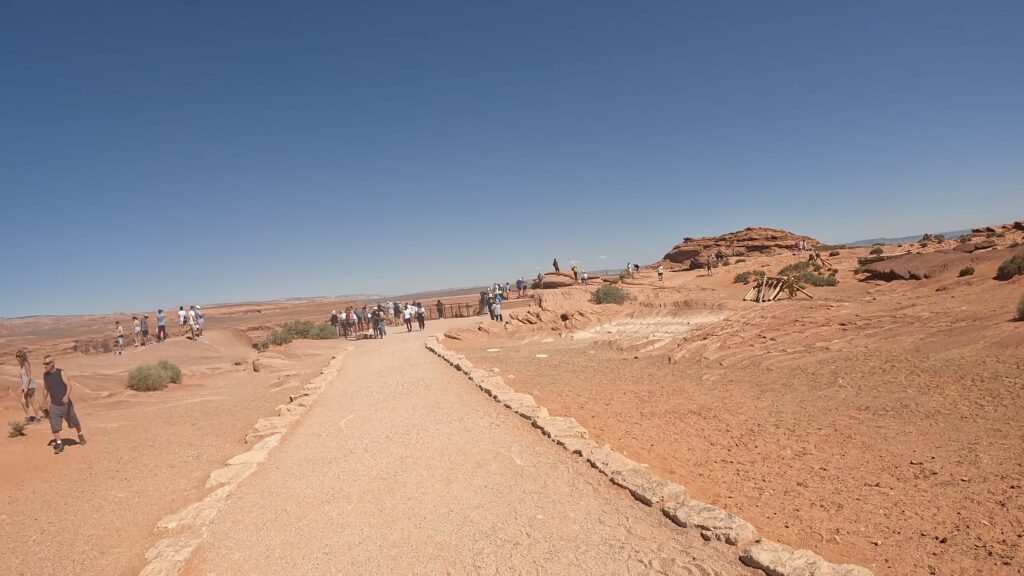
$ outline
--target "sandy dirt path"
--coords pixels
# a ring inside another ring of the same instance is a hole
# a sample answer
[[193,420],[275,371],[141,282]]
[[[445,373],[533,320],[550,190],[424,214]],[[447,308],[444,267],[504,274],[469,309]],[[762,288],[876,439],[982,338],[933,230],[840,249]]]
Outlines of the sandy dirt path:
[[[236,490],[185,569],[185,574],[251,574],[254,565],[263,573],[286,574],[630,574],[647,573],[709,575],[754,573],[738,563],[735,548],[701,540],[697,533],[676,528],[656,511],[640,505],[592,469],[540,435],[525,420],[498,405],[424,348],[425,333],[396,331],[383,340],[347,353],[341,372],[260,469]],[[428,328],[450,328],[462,320],[429,324]]]

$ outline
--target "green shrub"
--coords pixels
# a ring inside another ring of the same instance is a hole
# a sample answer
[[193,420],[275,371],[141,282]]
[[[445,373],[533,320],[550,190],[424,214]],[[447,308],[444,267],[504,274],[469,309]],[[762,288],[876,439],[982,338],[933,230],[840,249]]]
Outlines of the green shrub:
[[884,253],[884,250],[880,247],[874,247],[869,253],[869,254],[874,255],[880,255]]
[[282,332],[290,336],[291,340],[298,339],[307,339],[314,326],[314,322],[307,320],[297,320],[292,322],[286,322],[281,328]]
[[960,271],[958,275],[959,277],[963,277],[975,274],[975,270],[973,266],[964,266]]
[[735,261],[736,264],[742,263],[748,261],[744,258],[740,258]]
[[1016,319],[1019,321],[1024,321],[1024,296],[1022,296],[1017,306],[1017,310]]
[[1004,281],[1010,279],[1019,274],[1024,274],[1024,256],[1017,254],[1005,260],[999,267],[997,271],[996,279]]
[[133,390],[143,392],[162,390],[167,387],[170,380],[170,375],[164,370],[154,364],[145,364],[137,367],[130,372],[128,378],[128,387]]
[[23,421],[13,420],[9,422],[10,431],[9,429],[9,437],[13,438],[21,436],[25,436],[25,425]]
[[608,303],[615,304],[624,304],[630,297],[629,293],[621,287],[616,285],[603,285],[592,294],[591,301],[597,304],[604,304]]
[[721,264],[723,266],[730,266],[731,264],[730,260],[727,258],[723,260]]
[[831,250],[828,254],[829,257],[835,257],[840,255],[840,254],[839,250]]
[[778,274],[780,276],[790,277],[797,282],[798,285],[809,285],[821,287],[828,286],[834,286],[839,284],[834,272],[830,272],[828,277],[820,275],[821,267],[817,262],[812,262],[804,260],[786,266],[781,269]]
[[309,332],[308,338],[315,340],[335,339],[339,337],[336,329],[332,326],[328,324],[317,324]]
[[757,278],[762,278],[767,274],[762,270],[753,270],[736,274],[734,278],[734,283],[742,283],[746,284],[756,277]]
[[161,360],[157,363],[157,367],[167,373],[170,383],[180,384],[182,381],[182,371],[178,366],[166,360]]
[[966,235],[962,235],[957,239],[959,243],[963,244],[968,242],[971,240],[971,236],[964,234]]
[[266,341],[267,345],[278,346],[288,344],[294,340],[293,336],[290,333],[283,330],[274,330],[267,336]]

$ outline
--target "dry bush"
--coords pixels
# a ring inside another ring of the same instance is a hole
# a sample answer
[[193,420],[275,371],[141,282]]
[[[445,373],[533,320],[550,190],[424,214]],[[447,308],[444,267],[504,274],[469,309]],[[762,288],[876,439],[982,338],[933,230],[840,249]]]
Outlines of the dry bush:
[[884,250],[880,247],[874,247],[869,253],[869,254],[874,255],[880,255],[884,253]]
[[964,266],[960,271],[958,275],[959,277],[963,277],[975,274],[975,270],[973,266]]
[[161,360],[157,363],[157,367],[167,373],[170,383],[180,384],[182,381],[182,371],[177,365],[165,360]]
[[25,436],[25,425],[23,421],[13,420],[9,422],[10,431],[9,429],[9,437],[13,438],[21,436]]
[[145,364],[137,367],[130,372],[128,378],[128,387],[133,390],[142,392],[157,391],[166,388],[170,381],[170,375],[158,366],[154,364]]
[[1015,255],[1005,260],[999,267],[995,279],[1003,281],[1008,280],[1019,274],[1024,274],[1024,255],[1016,254]]
[[621,305],[631,298],[629,294],[625,289],[617,285],[602,285],[592,294],[591,301],[597,304],[604,304],[608,303]]

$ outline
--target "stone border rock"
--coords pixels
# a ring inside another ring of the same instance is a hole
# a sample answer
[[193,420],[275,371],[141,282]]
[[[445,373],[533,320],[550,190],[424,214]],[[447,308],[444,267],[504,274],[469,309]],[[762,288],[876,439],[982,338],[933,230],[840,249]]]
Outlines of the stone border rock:
[[545,435],[571,453],[582,458],[617,485],[629,491],[634,498],[645,505],[660,509],[665,516],[682,528],[699,530],[703,539],[718,541],[735,546],[743,546],[738,559],[745,565],[761,570],[770,576],[872,576],[871,570],[855,565],[830,563],[809,550],[797,550],[779,543],[759,538],[755,528],[748,522],[722,509],[690,498],[683,486],[662,479],[642,465],[605,446],[600,446],[590,440],[587,430],[571,418],[550,415],[547,409],[537,404],[531,395],[516,392],[493,372],[477,368],[463,356],[446,349],[442,343],[443,335],[427,337],[426,348],[463,373],[483,391],[495,400],[529,421]]
[[140,572],[140,576],[178,576],[194,550],[205,538],[212,520],[223,509],[226,499],[241,482],[250,475],[267,459],[269,452],[279,444],[290,425],[306,412],[329,381],[336,377],[340,368],[342,356],[336,354],[324,369],[299,392],[290,396],[288,403],[277,407],[278,416],[260,418],[246,436],[246,443],[255,443],[250,449],[227,460],[226,465],[210,474],[205,488],[216,488],[206,497],[159,521],[155,532],[168,534],[145,553],[147,564]]

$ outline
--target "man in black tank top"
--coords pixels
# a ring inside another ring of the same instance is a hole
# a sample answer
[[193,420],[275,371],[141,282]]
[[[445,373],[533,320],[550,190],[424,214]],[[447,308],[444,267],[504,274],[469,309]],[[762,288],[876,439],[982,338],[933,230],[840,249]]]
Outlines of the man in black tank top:
[[51,428],[55,441],[53,450],[56,455],[64,450],[61,434],[63,420],[67,421],[68,425],[76,430],[78,434],[78,442],[83,445],[87,443],[80,423],[74,409],[70,394],[73,384],[63,371],[55,367],[54,357],[47,355],[44,359],[44,384],[45,390],[44,403],[49,402],[48,413]]

